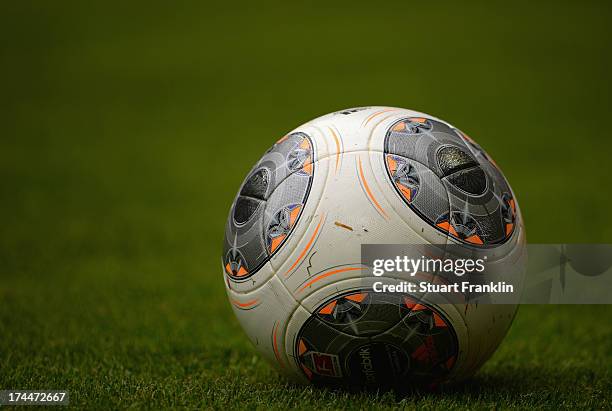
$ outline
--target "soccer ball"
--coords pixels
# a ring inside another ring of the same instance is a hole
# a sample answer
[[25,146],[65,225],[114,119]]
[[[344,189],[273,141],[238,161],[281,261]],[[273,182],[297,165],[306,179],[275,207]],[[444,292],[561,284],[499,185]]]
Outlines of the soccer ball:
[[379,294],[364,288],[361,244],[458,244],[470,248],[493,249],[499,262],[513,262],[525,254],[525,233],[516,198],[498,166],[478,144],[450,124],[429,115],[405,109],[386,107],[363,107],[332,113],[308,122],[279,139],[250,171],[232,204],[225,233],[222,261],[227,294],[235,313],[254,345],[285,374],[296,380],[329,386],[365,389],[460,380],[473,374],[492,354],[505,335],[516,313],[517,305],[435,304],[409,295]]

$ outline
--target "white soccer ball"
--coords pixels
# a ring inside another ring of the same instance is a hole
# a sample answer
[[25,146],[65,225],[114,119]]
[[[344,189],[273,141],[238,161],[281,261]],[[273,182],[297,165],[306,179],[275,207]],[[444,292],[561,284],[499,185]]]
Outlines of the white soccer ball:
[[472,375],[492,354],[506,334],[517,309],[517,305],[435,304],[406,295],[376,294],[364,289],[361,244],[460,244],[466,247],[494,249],[500,263],[518,261],[525,253],[525,231],[516,198],[497,165],[471,138],[447,123],[424,113],[393,107],[363,107],[328,114],[300,126],[276,142],[249,173],[231,207],[224,238],[223,267],[227,293],[235,313],[251,341],[265,357],[294,379],[331,386],[366,388],[456,380]]

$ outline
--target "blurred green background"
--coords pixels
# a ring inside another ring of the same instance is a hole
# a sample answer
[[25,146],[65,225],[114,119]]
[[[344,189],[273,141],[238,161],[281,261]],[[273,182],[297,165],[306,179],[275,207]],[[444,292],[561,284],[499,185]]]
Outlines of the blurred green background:
[[2,2],[0,18],[0,389],[70,389],[72,404],[78,407],[258,406],[349,407],[389,406],[471,407],[552,405],[607,408],[612,402],[612,310],[608,307],[522,307],[512,330],[496,355],[470,383],[449,390],[397,398],[389,395],[335,393],[288,385],[255,354],[226,303],[219,263],[223,227],[233,197],[246,173],[272,143],[292,128],[324,113],[362,105],[398,106],[427,112],[447,120],[474,137],[502,167],[520,201],[530,242],[612,242],[610,203],[612,141],[608,127],[611,109],[612,3],[603,1],[545,2],[280,2],[276,3],[138,2],[18,2]]

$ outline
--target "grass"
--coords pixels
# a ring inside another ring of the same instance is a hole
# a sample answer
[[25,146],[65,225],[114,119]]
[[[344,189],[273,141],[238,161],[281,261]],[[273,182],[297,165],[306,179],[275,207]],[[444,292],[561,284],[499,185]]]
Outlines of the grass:
[[288,385],[250,346],[227,304],[218,263],[224,222],[233,196],[245,173],[269,145],[289,129],[322,113],[352,106],[382,104],[414,108],[443,117],[471,134],[501,165],[519,197],[531,242],[612,241],[612,225],[608,217],[612,179],[608,158],[612,145],[606,123],[610,109],[610,5],[604,2],[498,4],[397,4],[386,7],[361,4],[308,7],[297,4],[231,6],[140,4],[18,2],[4,7],[0,17],[0,32],[5,40],[0,52],[3,97],[0,101],[0,337],[0,389],[69,389],[73,407],[88,408],[325,408],[612,408],[612,306],[523,306],[501,348],[476,376],[468,382],[431,392],[349,394]]

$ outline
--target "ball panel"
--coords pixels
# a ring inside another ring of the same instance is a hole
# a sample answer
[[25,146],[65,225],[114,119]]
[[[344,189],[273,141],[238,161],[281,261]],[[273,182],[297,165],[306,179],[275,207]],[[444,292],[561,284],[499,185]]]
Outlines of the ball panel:
[[435,308],[417,302],[405,295],[370,293],[366,289],[342,294],[323,303],[305,323],[298,334],[295,350],[297,361],[305,374],[312,382],[327,385],[348,386],[352,388],[376,388],[430,383],[444,378],[455,364],[458,354],[458,342],[451,323]]
[[[474,246],[491,246],[505,242],[512,234],[516,221],[516,216],[513,197],[504,177],[483,152],[478,151],[478,146],[469,142],[464,135],[443,122],[425,117],[410,117],[399,120],[390,126],[386,133],[384,145],[387,174],[407,205],[437,229],[447,233],[454,240]],[[435,173],[441,180],[448,195],[446,203],[450,204],[450,212],[441,213],[429,204],[419,204],[413,197],[418,195],[415,185],[422,189],[423,185],[418,179],[416,164],[421,164]],[[403,163],[395,160],[404,158]]]
[[385,154],[385,160],[388,174],[392,181],[395,189],[404,202],[410,205],[410,208],[427,221],[437,221],[439,217],[448,213],[450,208],[448,193],[443,180],[426,166],[414,160],[397,155],[389,154]]
[[[386,135],[389,129],[400,120],[406,118],[406,114],[424,116],[428,115],[403,110],[380,122],[372,132],[370,146],[379,148],[369,152],[369,156],[372,176],[384,197],[384,200],[401,221],[394,223],[402,227],[408,227],[418,236],[406,244],[446,244],[448,240],[448,232],[444,230],[431,229],[430,219],[449,212],[450,208],[448,194],[442,179],[424,163],[395,154],[384,153]],[[390,238],[386,243],[405,243],[400,239]],[[424,210],[430,217],[421,216],[418,210]],[[414,203],[416,207],[407,207],[406,203]]]
[[[415,302],[421,302],[427,305],[435,306],[444,317],[448,319],[454,330],[456,336],[459,349],[456,362],[447,376],[450,379],[458,378],[472,373],[474,361],[467,362],[472,343],[463,314],[466,306],[462,304],[439,304],[439,297],[435,299],[436,304],[429,297],[427,293],[418,295],[410,295],[409,298]],[[371,289],[371,285],[376,279],[368,278],[367,282],[363,277],[343,278],[337,278],[337,281],[319,289],[310,294],[300,303],[302,307],[306,308],[310,314],[316,314],[319,307],[325,307],[329,305],[326,302],[347,293],[357,293],[364,288]],[[397,284],[406,279],[391,276],[385,276],[385,284]]]
[[231,209],[227,224],[224,245],[224,264],[226,275],[233,281],[245,281],[257,272],[284,243],[299,219],[309,194],[315,169],[313,141],[306,133],[297,132],[285,136],[269,149],[251,171],[243,183]]
[[[270,262],[281,278],[283,278],[287,275],[287,271],[297,269],[308,262],[304,261],[307,256],[303,251],[303,244],[310,242],[311,244],[315,243],[323,225],[320,211],[320,203],[323,199],[324,191],[328,184],[329,177],[332,160],[330,157],[325,157],[315,161],[316,172],[312,179],[309,197],[302,210],[300,220],[295,224],[291,233],[291,238],[270,258]],[[272,210],[268,213],[272,214]]]

